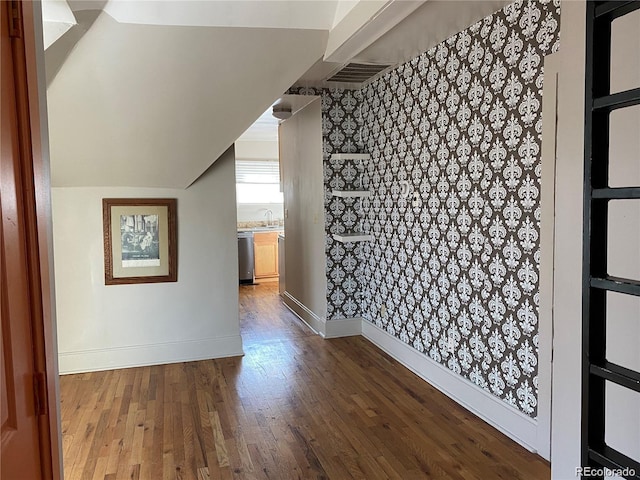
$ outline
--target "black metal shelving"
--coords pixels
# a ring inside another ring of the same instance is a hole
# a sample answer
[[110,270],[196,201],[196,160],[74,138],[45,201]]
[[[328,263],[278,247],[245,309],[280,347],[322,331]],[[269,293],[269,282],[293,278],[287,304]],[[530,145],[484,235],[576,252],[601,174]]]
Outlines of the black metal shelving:
[[631,199],[640,199],[640,186],[617,188],[609,187],[609,127],[610,113],[615,110],[640,104],[640,88],[610,94],[611,46],[611,26],[613,21],[640,8],[640,1],[599,1],[587,3],[586,40],[585,167],[584,197],[583,308],[582,389],[582,436],[581,441],[582,465],[597,469],[605,467],[614,470],[630,469],[636,473],[625,478],[640,479],[640,463],[608,446],[605,441],[605,415],[606,409],[605,386],[608,381],[640,393],[640,373],[608,361],[606,353],[607,292],[615,292],[627,295],[640,296],[640,280],[609,276],[607,270],[607,254],[608,208],[610,200]]

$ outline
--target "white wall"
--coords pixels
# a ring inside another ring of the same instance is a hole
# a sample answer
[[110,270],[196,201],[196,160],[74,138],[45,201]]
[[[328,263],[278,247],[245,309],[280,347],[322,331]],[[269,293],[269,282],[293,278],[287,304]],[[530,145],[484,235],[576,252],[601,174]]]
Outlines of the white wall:
[[237,222],[266,222],[267,218],[266,214],[267,210],[271,210],[273,214],[272,218],[273,222],[281,223],[284,217],[284,204],[271,204],[265,203],[261,204],[255,203],[257,204],[237,204]]
[[323,177],[321,125],[321,101],[317,99],[280,125],[280,159],[282,166],[284,185],[284,206],[289,215],[285,217],[285,227],[286,237],[285,244],[286,282],[285,302],[316,330],[322,331],[323,323],[326,319],[326,274]]
[[[56,270],[56,291],[60,372],[67,373],[238,355],[242,355],[242,343],[239,333],[238,306],[234,155],[232,147],[188,190],[175,189],[111,187],[91,188],[81,187],[53,189],[54,254]],[[101,200],[106,197],[170,197],[178,199],[178,283],[104,286],[102,219]]]

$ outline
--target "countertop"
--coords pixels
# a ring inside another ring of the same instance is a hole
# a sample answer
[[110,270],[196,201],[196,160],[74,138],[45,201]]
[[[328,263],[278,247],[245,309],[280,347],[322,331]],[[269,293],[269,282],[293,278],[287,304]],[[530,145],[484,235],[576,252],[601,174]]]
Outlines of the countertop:
[[257,226],[259,227],[254,227],[238,228],[237,231],[240,232],[272,232],[270,231],[278,232],[280,233],[284,231],[284,227],[282,226],[275,226],[269,227]]

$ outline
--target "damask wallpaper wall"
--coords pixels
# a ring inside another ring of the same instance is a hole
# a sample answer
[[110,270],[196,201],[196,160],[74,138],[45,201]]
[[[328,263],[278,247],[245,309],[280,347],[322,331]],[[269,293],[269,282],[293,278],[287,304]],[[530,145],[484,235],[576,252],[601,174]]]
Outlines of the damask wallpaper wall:
[[[538,303],[540,192],[541,110],[544,55],[557,50],[559,42],[559,0],[536,0],[515,2],[388,73],[358,91],[295,89],[289,93],[322,94],[327,249],[328,319],[360,316],[533,418],[537,408]],[[361,221],[363,230],[373,235],[373,242],[340,245],[330,235]],[[360,181],[373,195],[361,201],[331,197],[331,189],[350,187]],[[331,152],[370,152],[371,160],[362,164],[331,161]]]
[[332,190],[361,188],[363,166],[353,161],[338,161],[330,159],[332,154],[362,152],[364,147],[361,138],[362,123],[361,106],[362,93],[354,90],[335,89],[299,88],[291,88],[287,93],[293,94],[321,96],[325,215],[327,273],[327,320],[361,316],[362,288],[358,280],[362,274],[363,258],[362,243],[341,243],[334,240],[332,234],[356,229],[362,217],[362,207],[360,199],[333,197]]

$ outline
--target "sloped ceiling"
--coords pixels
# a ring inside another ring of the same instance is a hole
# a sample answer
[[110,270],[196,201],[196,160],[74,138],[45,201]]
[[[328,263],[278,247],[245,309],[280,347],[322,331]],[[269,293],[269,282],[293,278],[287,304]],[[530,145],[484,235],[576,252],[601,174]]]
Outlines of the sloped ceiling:
[[389,64],[398,64],[406,61],[438,44],[449,37],[502,8],[514,0],[430,0],[421,4],[410,15],[406,16],[391,29],[374,42],[354,56],[352,61],[367,62],[376,62],[384,58]]
[[66,0],[45,0],[41,2],[42,8],[43,34],[44,45],[45,49],[49,48],[52,44],[68,31],[76,22],[74,15],[69,6]]
[[48,87],[52,173],[52,186],[99,186],[187,187],[205,171],[254,120],[323,54],[327,36],[326,30],[308,30],[243,28],[218,28],[121,24],[102,11],[66,59]]
[[[400,0],[228,0],[202,1],[68,0],[77,23],[48,48],[46,54],[52,186],[126,186],[187,188],[264,112],[315,64],[330,53],[345,58],[360,51],[416,8],[423,0],[407,2]],[[63,0],[43,0],[63,4]]]

